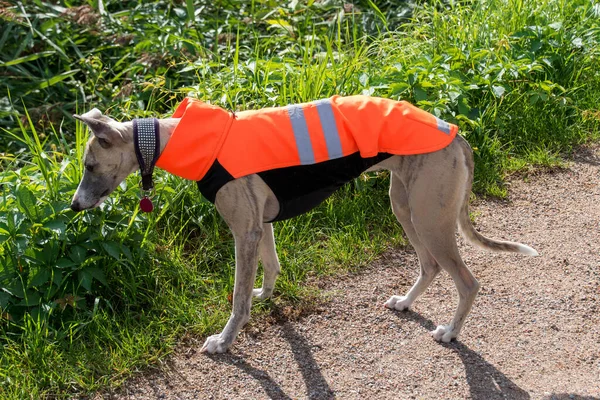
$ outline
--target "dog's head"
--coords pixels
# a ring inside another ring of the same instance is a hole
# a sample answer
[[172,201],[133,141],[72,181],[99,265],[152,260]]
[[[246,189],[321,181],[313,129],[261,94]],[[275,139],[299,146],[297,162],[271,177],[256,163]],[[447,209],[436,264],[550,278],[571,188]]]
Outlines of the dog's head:
[[75,118],[85,123],[90,129],[90,138],[86,146],[83,161],[85,168],[82,179],[72,199],[71,207],[75,212],[99,206],[119,185],[128,175],[136,171],[139,167],[135,153],[133,141],[133,130],[131,122],[118,122],[103,114],[95,108],[82,115],[74,115]]

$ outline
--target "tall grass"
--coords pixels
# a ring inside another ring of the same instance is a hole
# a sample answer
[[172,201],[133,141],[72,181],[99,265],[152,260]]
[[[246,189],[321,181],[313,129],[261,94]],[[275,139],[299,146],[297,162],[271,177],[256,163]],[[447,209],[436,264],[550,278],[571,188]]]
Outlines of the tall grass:
[[[82,173],[81,157],[86,136],[85,128],[71,119],[69,114],[96,106],[119,118],[168,114],[185,94],[233,109],[257,108],[311,100],[335,94],[364,93],[411,101],[445,119],[456,122],[476,152],[476,189],[478,193],[504,196],[506,174],[529,166],[554,164],[575,145],[598,138],[600,78],[597,70],[600,8],[591,1],[545,0],[541,1],[495,0],[466,2],[424,1],[410,7],[405,2],[360,2],[353,6],[339,2],[293,2],[282,6],[267,0],[254,1],[241,8],[238,1],[208,2],[191,7],[191,2],[105,2],[106,16],[93,7],[75,8],[35,1],[5,9],[1,14],[6,27],[0,35],[0,82],[10,90],[0,101],[0,142],[5,150],[0,157],[0,372],[0,398],[67,397],[121,384],[127,377],[167,356],[182,335],[209,335],[222,327],[230,309],[228,299],[233,289],[234,254],[231,235],[211,205],[201,199],[193,183],[157,173],[157,212],[146,216],[137,212],[138,178],[132,177],[97,210],[75,215],[67,206]],[[305,285],[307,278],[359,268],[389,246],[404,243],[387,201],[387,175],[362,177],[340,191],[313,212],[275,225],[282,271],[273,300],[258,303],[254,311],[265,313],[280,303],[308,308],[315,293]]]

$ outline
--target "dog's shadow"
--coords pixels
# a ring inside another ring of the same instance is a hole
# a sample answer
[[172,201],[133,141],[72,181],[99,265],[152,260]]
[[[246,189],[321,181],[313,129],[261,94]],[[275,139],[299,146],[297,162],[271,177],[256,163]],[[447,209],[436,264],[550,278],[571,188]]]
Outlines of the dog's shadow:
[[[507,399],[513,399],[517,400],[530,399],[530,395],[513,382],[505,375],[476,352],[472,350],[460,341],[455,341],[450,343],[440,343],[440,345],[457,353],[465,367],[466,379],[470,389],[470,397],[475,400]],[[394,313],[400,320],[416,322],[429,331],[433,330],[436,326],[432,321],[413,311],[408,310]]]
[[[440,345],[457,353],[465,367],[466,379],[470,389],[470,398],[477,400],[487,400],[502,399],[523,400],[532,398],[529,394],[481,356],[458,340],[447,344],[441,343]],[[290,322],[284,321],[281,326],[281,335],[289,344],[304,381],[308,398],[312,400],[333,399],[335,395],[323,375],[319,366],[312,355],[312,347],[306,338],[296,331]],[[242,356],[228,354],[211,356],[216,362],[223,362],[234,366],[258,381],[269,398],[276,399],[291,400],[276,381],[271,378],[268,373],[249,364]],[[410,311],[393,312],[400,320],[416,322],[429,332],[435,328],[435,324],[430,320],[417,313]],[[600,400],[600,398],[563,393],[547,396],[544,400],[578,399],[585,400]]]
[[574,158],[575,162],[576,161],[594,166],[600,166],[600,154],[596,151],[589,147],[583,146],[576,150]]
[[[311,400],[323,400],[336,398],[332,390],[323,375],[319,366],[312,355],[312,347],[305,337],[298,333],[289,322],[284,322],[281,326],[281,335],[289,344],[295,360],[299,368],[306,387],[307,394],[307,398]],[[285,393],[277,382],[266,372],[251,365],[241,356],[231,354],[227,355],[218,355],[210,356],[214,361],[223,362],[234,366],[258,381],[270,399],[276,399],[291,400],[292,398]]]
[[[466,377],[470,390],[470,397],[475,400],[512,399],[519,400],[530,399],[530,395],[478,354],[459,341],[441,345],[457,353],[465,367]],[[312,354],[311,346],[307,339],[296,331],[291,323],[284,321],[281,327],[281,335],[289,344],[296,362],[301,372],[307,392],[307,397],[312,400],[330,399],[335,397],[334,393],[327,382]],[[258,381],[271,399],[292,399],[282,389],[279,384],[270,377],[268,373],[251,365],[241,356],[231,355],[224,356],[212,356],[215,361],[223,362],[233,365]],[[394,312],[398,318],[405,321],[414,321],[429,331],[435,328],[434,322],[412,311]]]
[[242,356],[231,354],[216,354],[212,355],[207,355],[216,362],[221,362],[232,365],[239,369],[244,373],[255,379],[263,388],[267,396],[271,399],[291,400],[292,398],[285,394],[277,382],[274,381],[268,373],[249,364]]

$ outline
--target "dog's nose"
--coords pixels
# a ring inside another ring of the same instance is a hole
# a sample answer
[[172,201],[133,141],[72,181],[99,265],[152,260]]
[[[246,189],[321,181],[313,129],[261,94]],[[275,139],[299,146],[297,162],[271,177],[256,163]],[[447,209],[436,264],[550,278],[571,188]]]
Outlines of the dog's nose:
[[70,207],[73,211],[77,212],[82,211],[83,208],[81,206],[77,200],[73,200]]

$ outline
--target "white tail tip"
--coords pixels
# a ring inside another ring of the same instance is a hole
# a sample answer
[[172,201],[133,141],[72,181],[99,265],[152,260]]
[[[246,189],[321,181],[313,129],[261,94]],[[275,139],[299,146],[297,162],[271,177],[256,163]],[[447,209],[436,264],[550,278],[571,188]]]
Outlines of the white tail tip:
[[525,255],[532,256],[539,256],[539,253],[534,249],[526,245],[520,244],[518,244],[519,250],[520,253]]

